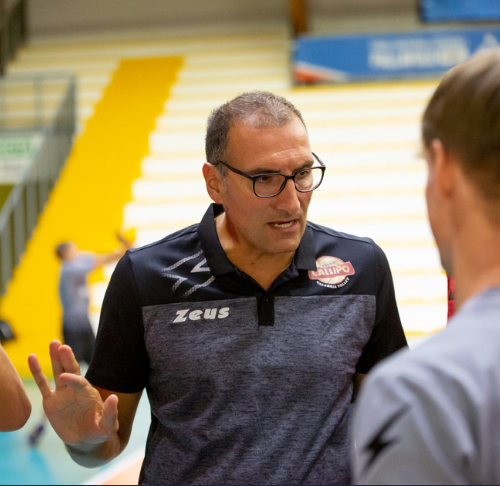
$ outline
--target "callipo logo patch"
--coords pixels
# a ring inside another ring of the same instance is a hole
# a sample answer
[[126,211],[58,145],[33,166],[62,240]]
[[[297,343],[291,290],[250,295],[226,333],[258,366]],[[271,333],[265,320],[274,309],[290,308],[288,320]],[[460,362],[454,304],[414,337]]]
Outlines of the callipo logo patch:
[[319,285],[335,288],[343,287],[349,280],[349,276],[355,275],[355,271],[351,262],[345,262],[338,258],[331,256],[321,256],[316,261],[317,271],[309,271],[308,273],[310,280],[316,280]]

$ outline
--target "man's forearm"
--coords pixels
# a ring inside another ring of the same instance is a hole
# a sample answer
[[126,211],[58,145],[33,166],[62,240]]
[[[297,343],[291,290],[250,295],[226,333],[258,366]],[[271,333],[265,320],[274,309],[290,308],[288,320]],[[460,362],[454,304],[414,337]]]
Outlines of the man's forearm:
[[0,431],[10,431],[19,429],[26,423],[31,413],[31,405],[26,394],[23,384],[16,370],[9,359],[2,346],[0,344],[0,401],[1,405],[0,414]]
[[119,455],[122,449],[118,435],[117,433],[102,444],[65,444],[67,450],[73,460],[78,464],[84,467],[90,468],[99,467],[106,464]]
[[[65,442],[67,450],[74,461],[80,465],[88,468],[99,467],[109,462],[115,458],[124,450],[128,443],[134,418],[142,393],[140,392],[131,394],[121,393],[115,393],[99,388],[95,388],[99,393],[102,400],[107,404],[113,394],[117,402],[121,419],[120,423],[114,428],[115,432],[111,435],[101,435],[103,442],[96,441],[71,443]],[[106,411],[104,409],[102,420],[110,425],[109,418],[105,419]]]

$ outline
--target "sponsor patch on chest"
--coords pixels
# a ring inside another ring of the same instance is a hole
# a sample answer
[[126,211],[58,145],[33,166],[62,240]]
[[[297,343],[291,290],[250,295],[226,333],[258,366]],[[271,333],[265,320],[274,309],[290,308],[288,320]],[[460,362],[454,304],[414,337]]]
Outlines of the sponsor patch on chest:
[[317,271],[309,271],[308,273],[310,280],[316,280],[319,285],[331,288],[340,288],[346,285],[349,281],[349,276],[355,275],[355,271],[351,262],[345,262],[337,257],[329,256],[321,256],[316,261]]
[[171,322],[175,323],[179,323],[189,321],[208,320],[221,319],[228,318],[230,307],[223,307],[221,308],[190,309],[184,309],[176,311],[176,318]]

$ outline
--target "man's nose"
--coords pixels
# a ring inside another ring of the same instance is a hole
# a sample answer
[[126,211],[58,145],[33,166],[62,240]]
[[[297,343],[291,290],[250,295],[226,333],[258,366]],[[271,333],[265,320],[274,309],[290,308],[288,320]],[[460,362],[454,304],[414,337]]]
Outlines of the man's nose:
[[298,196],[299,194],[295,187],[294,180],[288,179],[281,193],[275,196],[276,202],[276,208],[279,209],[285,210],[291,213],[297,210],[300,206],[300,202]]

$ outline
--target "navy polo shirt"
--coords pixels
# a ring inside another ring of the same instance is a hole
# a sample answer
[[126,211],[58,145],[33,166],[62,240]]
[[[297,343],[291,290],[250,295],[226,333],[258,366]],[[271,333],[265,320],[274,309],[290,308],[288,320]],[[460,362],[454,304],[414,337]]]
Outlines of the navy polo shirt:
[[266,290],[228,260],[217,237],[214,218],[223,209],[212,204],[199,225],[193,225],[145,247],[129,250],[116,267],[104,299],[94,358],[86,376],[92,384],[115,392],[132,393],[147,389],[152,411],[152,421],[141,478],[141,483],[210,484],[319,484],[348,483],[350,479],[348,432],[353,374],[367,372],[373,365],[406,344],[395,301],[392,279],[384,253],[372,240],[343,234],[309,222],[291,265]]

